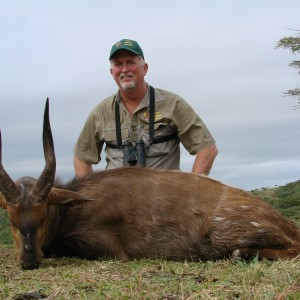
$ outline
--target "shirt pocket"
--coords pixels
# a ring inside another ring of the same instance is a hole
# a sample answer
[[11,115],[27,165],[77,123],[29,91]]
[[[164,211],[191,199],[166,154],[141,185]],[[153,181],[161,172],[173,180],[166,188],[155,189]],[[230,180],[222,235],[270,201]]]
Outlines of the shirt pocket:
[[[102,135],[101,140],[107,144],[113,145],[114,146],[118,146],[117,144],[116,129],[114,128],[110,128],[112,129],[103,129],[102,131]],[[121,130],[122,144],[123,146],[124,141],[128,140],[129,138],[129,130],[125,128],[122,128]]]
[[[144,128],[144,136],[145,134],[147,136],[147,140],[145,149],[146,155],[147,157],[151,157],[164,156],[170,153],[171,150],[177,142],[178,139],[173,139],[168,141],[155,144],[150,144],[149,129],[149,127],[145,127],[147,128]],[[165,123],[161,122],[154,124],[154,136],[155,138],[174,135],[173,134],[175,133],[173,129]]]

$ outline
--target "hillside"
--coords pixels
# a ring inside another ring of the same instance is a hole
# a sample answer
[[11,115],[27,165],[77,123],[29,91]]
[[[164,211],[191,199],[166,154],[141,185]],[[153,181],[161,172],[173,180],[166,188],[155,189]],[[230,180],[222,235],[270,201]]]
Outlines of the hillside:
[[265,188],[253,190],[250,192],[252,193],[270,204],[285,216],[293,220],[300,225],[300,180],[287,184],[286,185],[272,188]]
[[[249,191],[257,196],[261,198],[265,201],[269,203],[285,216],[293,220],[300,225],[300,179],[299,181],[293,182],[283,186],[272,188],[265,188]],[[8,222],[6,210],[0,208],[0,243],[4,244],[8,244],[12,243],[12,239]]]

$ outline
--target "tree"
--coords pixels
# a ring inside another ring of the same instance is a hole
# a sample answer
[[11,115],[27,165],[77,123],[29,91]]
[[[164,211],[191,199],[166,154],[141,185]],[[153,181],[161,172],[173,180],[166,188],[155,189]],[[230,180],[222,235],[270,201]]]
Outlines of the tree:
[[[292,36],[284,37],[278,41],[276,48],[281,48],[288,49],[293,53],[291,54],[296,54],[300,53],[300,30],[294,30],[296,35]],[[288,96],[294,96],[298,97],[298,105],[294,108],[300,108],[300,90],[297,86],[297,88],[291,90],[287,90],[284,94]],[[288,65],[291,67],[298,69],[300,69],[300,60],[294,60]],[[299,73],[300,75],[300,70]]]

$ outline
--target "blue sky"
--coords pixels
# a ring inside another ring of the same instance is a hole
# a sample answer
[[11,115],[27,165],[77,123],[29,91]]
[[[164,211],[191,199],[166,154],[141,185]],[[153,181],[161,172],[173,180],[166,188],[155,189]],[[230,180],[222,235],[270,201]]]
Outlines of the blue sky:
[[[117,91],[116,86],[110,74],[108,57],[111,46],[120,39],[129,38],[137,40],[143,49],[149,69],[146,79],[149,84],[177,93],[189,102],[205,122],[217,142],[219,153],[211,173],[212,177],[234,186],[250,189],[280,185],[299,180],[300,168],[300,110],[292,110],[297,103],[297,98],[283,97],[283,91],[299,86],[299,73],[287,65],[296,58],[287,50],[275,49],[277,41],[284,36],[293,34],[292,29],[300,29],[299,15],[300,2],[295,0],[279,1],[203,1],[199,0],[181,1],[102,1],[64,0],[40,1],[34,0],[20,1],[0,1],[0,34],[1,38],[0,59],[0,124],[3,142],[3,164],[7,172],[15,179],[24,175],[39,176],[44,166],[41,136],[43,111],[46,98],[50,97],[50,111],[57,158],[57,175],[67,180],[73,176],[73,146],[90,111],[98,102]],[[181,168],[185,171],[191,170],[194,158],[183,149]],[[103,163],[96,168],[104,168]]]

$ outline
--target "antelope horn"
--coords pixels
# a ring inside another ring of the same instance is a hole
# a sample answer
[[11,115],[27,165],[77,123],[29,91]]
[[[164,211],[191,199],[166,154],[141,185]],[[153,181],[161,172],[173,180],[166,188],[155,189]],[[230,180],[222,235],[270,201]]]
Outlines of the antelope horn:
[[6,172],[2,164],[2,146],[1,129],[0,131],[0,191],[7,201],[12,204],[16,205],[21,194],[17,187],[15,183]]
[[43,131],[43,145],[45,161],[46,164],[42,173],[38,179],[32,193],[34,198],[35,202],[39,202],[44,200],[47,196],[51,189],[55,178],[56,166],[55,152],[49,117],[49,100],[47,97],[44,114]]

